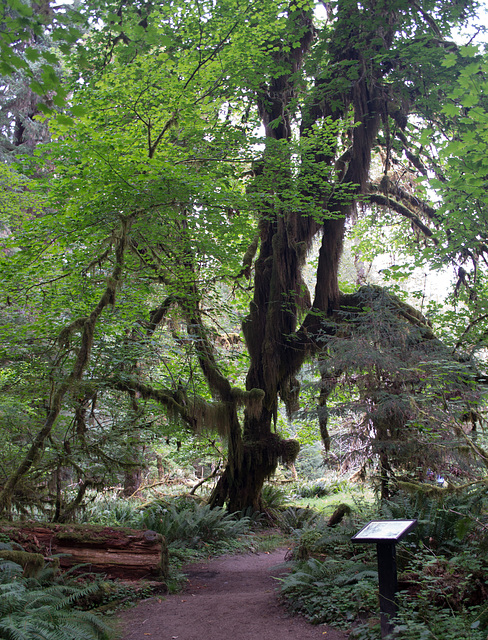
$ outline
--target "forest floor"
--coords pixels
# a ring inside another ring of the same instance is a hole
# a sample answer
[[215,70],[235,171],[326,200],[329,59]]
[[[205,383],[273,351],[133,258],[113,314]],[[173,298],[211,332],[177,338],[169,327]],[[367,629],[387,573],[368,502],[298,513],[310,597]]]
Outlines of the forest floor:
[[285,548],[274,551],[221,557],[201,563],[186,566],[184,570],[189,580],[184,591],[173,595],[152,597],[118,615],[122,640],[347,640],[347,634],[324,625],[312,626],[304,618],[290,615],[279,601],[277,590],[278,584],[276,579],[288,571],[285,561]]

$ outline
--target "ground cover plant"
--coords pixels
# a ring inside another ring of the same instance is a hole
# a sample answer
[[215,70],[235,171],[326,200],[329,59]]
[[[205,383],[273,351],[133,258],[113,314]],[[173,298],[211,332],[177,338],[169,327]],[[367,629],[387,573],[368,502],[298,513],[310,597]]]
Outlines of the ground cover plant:
[[455,640],[461,637],[471,640],[485,640],[488,627],[488,519],[486,489],[473,486],[453,494],[442,492],[409,494],[401,492],[380,507],[351,513],[336,527],[329,527],[325,519],[317,519],[293,532],[296,565],[291,574],[283,579],[281,593],[292,609],[305,615],[314,623],[326,623],[351,630],[351,638],[358,640],[378,640],[380,636],[376,552],[374,545],[353,545],[349,540],[368,520],[374,518],[418,518],[419,526],[396,548],[399,577],[399,613],[393,637],[403,640]]
[[[118,498],[112,493],[92,503],[91,508],[83,511],[82,520],[91,524],[137,528],[154,530],[166,537],[169,551],[169,574],[163,583],[141,580],[131,586],[121,580],[113,580],[87,573],[70,580],[69,574],[58,574],[52,569],[41,570],[34,576],[25,579],[22,567],[10,561],[0,561],[0,590],[2,594],[0,609],[0,638],[7,640],[36,640],[107,640],[110,629],[102,623],[100,616],[155,593],[179,591],[185,583],[184,565],[214,556],[231,553],[268,551],[284,544],[284,538],[277,529],[269,530],[269,518],[250,517],[240,514],[231,515],[225,509],[211,509],[209,505],[188,494],[162,496],[145,502],[139,499]],[[4,541],[1,547],[11,552],[13,543]],[[270,491],[275,507],[280,492]],[[38,619],[39,626],[33,622]]]
[[304,508],[308,507],[326,516],[331,516],[340,504],[346,504],[352,509],[367,509],[369,504],[375,503],[375,493],[370,484],[365,482],[351,481],[348,475],[341,474],[335,469],[320,477],[312,480],[305,480],[290,484],[289,491],[290,500],[289,504]]
[[[90,580],[85,582],[58,575],[51,568],[39,570],[35,575],[26,577],[24,567],[12,561],[0,560],[0,639],[5,640],[109,640],[111,633],[110,627],[94,614],[79,607],[81,603],[100,591],[99,582]],[[2,547],[9,547],[9,543],[2,543]]]
[[[265,487],[262,513],[247,511],[233,514],[222,508],[211,508],[202,498],[189,494],[186,486],[180,485],[178,495],[176,486],[168,496],[160,492],[155,498],[152,491],[148,500],[122,498],[111,492],[98,497],[91,507],[83,509],[82,518],[86,523],[154,530],[164,536],[168,545],[169,561],[169,574],[165,581],[166,587],[172,592],[179,590],[185,582],[183,566],[188,563],[223,554],[265,550],[269,550],[285,543],[285,538],[274,525],[288,498],[287,494],[281,489],[272,485]],[[112,593],[106,597],[105,601],[128,601],[126,595],[116,586],[111,589]],[[146,588],[158,590],[159,586],[152,584]],[[141,595],[135,594],[134,599]]]
[[240,518],[228,513],[225,509],[219,508],[211,509],[210,505],[206,504],[200,505],[193,502],[181,505],[154,502],[144,507],[141,517],[141,525],[164,535],[169,545],[186,546],[196,548],[214,543],[232,540],[249,532],[250,519],[245,516]]

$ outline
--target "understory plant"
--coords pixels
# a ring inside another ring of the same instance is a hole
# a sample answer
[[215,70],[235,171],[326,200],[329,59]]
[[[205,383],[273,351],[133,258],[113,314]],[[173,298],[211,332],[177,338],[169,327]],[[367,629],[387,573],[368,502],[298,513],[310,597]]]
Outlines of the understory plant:
[[337,480],[333,482],[328,482],[324,479],[320,479],[314,481],[302,483],[297,485],[295,495],[296,493],[296,498],[303,498],[322,497],[337,494],[341,492],[350,490],[352,485],[346,480]]
[[382,504],[380,512],[382,517],[386,519],[413,518],[417,519],[417,526],[409,537],[409,542],[417,548],[426,546],[438,553],[454,554],[463,549],[465,545],[464,541],[469,540],[471,545],[488,544],[486,524],[482,520],[488,520],[485,513],[486,509],[486,486],[475,486],[467,488],[460,493],[456,492],[452,494],[427,490],[410,493],[401,490],[393,499]]
[[279,515],[278,524],[283,532],[290,534],[298,530],[301,530],[312,527],[317,521],[320,516],[317,512],[309,508],[290,506]]
[[118,497],[118,496],[102,494],[101,498],[95,500],[87,505],[80,516],[78,521],[100,525],[109,526],[117,526],[136,527],[140,520],[140,504],[137,500]]
[[374,564],[363,564],[360,559],[350,560],[327,558],[322,561],[311,557],[309,560],[299,565],[293,573],[283,579],[281,593],[289,600],[291,609],[305,615],[313,624],[328,623],[340,628],[348,628],[355,619],[363,613],[368,613],[375,607],[376,599],[377,570]]
[[277,518],[279,518],[280,513],[285,510],[290,500],[288,493],[281,487],[268,483],[263,486],[261,494],[262,513],[268,516],[270,522],[275,522]]

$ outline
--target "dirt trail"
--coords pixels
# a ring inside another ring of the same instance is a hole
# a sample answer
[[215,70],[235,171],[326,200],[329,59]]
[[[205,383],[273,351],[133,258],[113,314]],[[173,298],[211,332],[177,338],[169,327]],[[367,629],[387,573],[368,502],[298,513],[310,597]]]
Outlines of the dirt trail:
[[347,635],[324,625],[312,626],[302,618],[291,616],[278,602],[276,588],[278,583],[273,577],[278,577],[287,571],[284,561],[285,549],[271,552],[224,557],[185,567],[190,581],[185,591],[181,594],[150,598],[118,616],[123,632],[120,640],[347,640]]

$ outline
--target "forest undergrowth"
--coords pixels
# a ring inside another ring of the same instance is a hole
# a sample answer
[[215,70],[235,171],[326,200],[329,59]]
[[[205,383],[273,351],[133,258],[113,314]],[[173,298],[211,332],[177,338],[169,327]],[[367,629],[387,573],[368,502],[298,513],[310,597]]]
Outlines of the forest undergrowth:
[[[282,546],[289,547],[288,559],[294,561],[291,573],[281,580],[280,595],[288,608],[305,616],[314,624],[325,623],[351,632],[351,640],[376,640],[380,638],[376,553],[374,545],[353,545],[350,539],[370,519],[418,519],[418,525],[397,548],[399,581],[399,612],[393,637],[402,640],[459,640],[485,640],[488,628],[488,513],[484,485],[453,494],[437,491],[411,494],[400,492],[380,506],[355,485],[321,480],[289,486],[287,490],[273,485],[266,485],[262,513],[230,514],[222,509],[210,509],[204,500],[186,495],[160,496],[152,500],[98,499],[82,517],[87,523],[153,529],[166,537],[170,559],[170,573],[165,585],[160,585],[159,591],[178,592],[185,584],[184,565],[224,554],[266,551]],[[95,575],[58,574],[53,567],[26,575],[26,569],[6,559],[0,565],[2,600],[0,611],[0,640],[44,638],[48,640],[107,639],[112,631],[99,617],[153,593],[156,585],[142,582],[136,587]],[[339,506],[343,520],[331,527],[331,513]],[[11,550],[15,546],[6,537],[1,544],[3,550]]]
[[380,505],[357,502],[352,510],[338,526],[329,527],[325,518],[296,507],[283,513],[292,524],[294,570],[282,580],[281,593],[291,610],[303,614],[314,624],[325,623],[351,631],[351,640],[376,640],[381,637],[379,614],[376,546],[351,544],[351,537],[371,519],[417,519],[419,525],[397,547],[397,558],[399,589],[398,597],[399,611],[392,637],[400,640],[485,640],[488,627],[488,525],[486,487],[471,488],[451,495],[445,492],[397,493],[391,500]]

